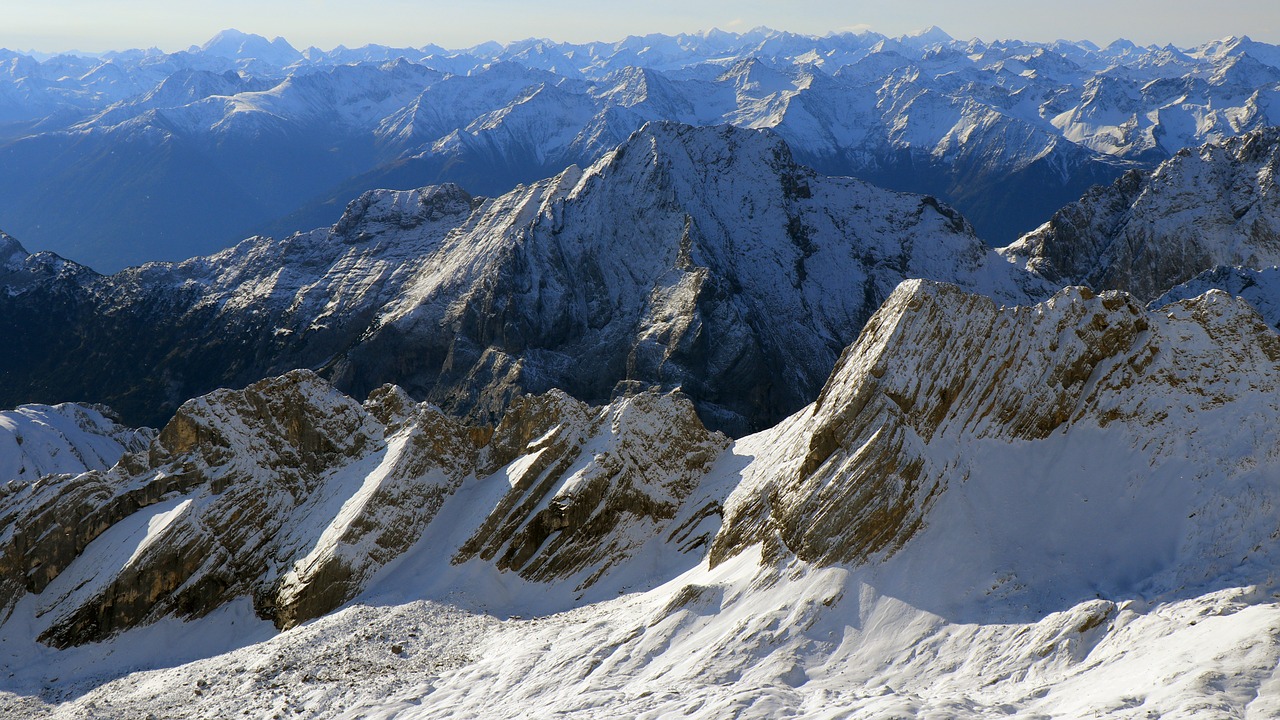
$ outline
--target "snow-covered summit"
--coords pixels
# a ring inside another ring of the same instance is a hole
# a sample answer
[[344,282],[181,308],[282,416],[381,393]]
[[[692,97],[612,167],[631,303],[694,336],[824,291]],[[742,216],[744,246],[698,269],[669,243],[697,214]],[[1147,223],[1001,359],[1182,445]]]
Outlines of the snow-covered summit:
[[903,42],[926,47],[949,46],[956,40],[940,27],[933,25],[924,29],[904,35],[901,39]]
[[302,54],[280,36],[270,40],[262,36],[233,29],[228,29],[220,32],[200,47],[193,46],[188,52],[197,52],[238,61],[245,60],[257,60],[276,67],[284,67],[303,59]]

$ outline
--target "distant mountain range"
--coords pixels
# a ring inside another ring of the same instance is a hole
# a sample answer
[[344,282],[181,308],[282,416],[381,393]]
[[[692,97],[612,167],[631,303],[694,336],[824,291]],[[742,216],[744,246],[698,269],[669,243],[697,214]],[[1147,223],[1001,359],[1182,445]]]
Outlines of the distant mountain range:
[[60,56],[42,60],[0,50],[0,226],[35,249],[49,249],[106,272],[150,260],[178,260],[215,251],[254,233],[278,234],[335,222],[348,202],[372,188],[407,189],[453,181],[474,195],[497,195],[599,157],[650,120],[774,129],[798,160],[830,175],[851,175],[894,189],[935,195],[961,210],[990,244],[1009,243],[1096,183],[1108,184],[1127,169],[1151,167],[1182,149],[1280,122],[1271,109],[1280,90],[1280,47],[1234,37],[1187,49],[1111,44],[958,41],[937,30],[894,39],[870,32],[813,37],[761,29],[746,33],[630,37],[619,42],[572,44],[533,40],[464,49],[364,47],[298,51],[282,40],[229,31],[184,52],[126,51],[95,58]]

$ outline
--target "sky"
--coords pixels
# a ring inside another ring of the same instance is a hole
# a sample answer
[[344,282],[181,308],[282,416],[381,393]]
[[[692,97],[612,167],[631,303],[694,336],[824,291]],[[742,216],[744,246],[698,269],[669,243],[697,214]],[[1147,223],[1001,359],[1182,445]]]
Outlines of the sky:
[[201,44],[222,29],[231,28],[271,37],[282,36],[299,49],[314,45],[327,50],[339,44],[354,47],[369,43],[419,47],[430,43],[459,49],[489,40],[508,41],[538,36],[560,41],[617,40],[631,34],[694,32],[711,28],[742,31],[761,26],[807,34],[868,30],[895,36],[937,25],[958,39],[1090,40],[1103,46],[1120,36],[1141,44],[1174,44],[1185,48],[1228,35],[1248,35],[1256,40],[1280,44],[1280,0],[1073,0],[1049,4],[1039,0],[812,0],[805,2],[770,0],[651,0],[623,3],[575,0],[203,0],[0,0],[0,48],[49,52],[77,49],[90,52],[145,47],[174,51]]

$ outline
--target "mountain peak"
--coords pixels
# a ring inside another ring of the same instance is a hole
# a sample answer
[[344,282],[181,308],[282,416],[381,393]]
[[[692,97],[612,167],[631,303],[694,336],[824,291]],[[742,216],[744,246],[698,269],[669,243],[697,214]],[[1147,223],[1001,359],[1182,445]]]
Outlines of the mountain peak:
[[349,203],[341,218],[333,228],[333,235],[349,243],[362,242],[390,230],[406,231],[425,224],[448,219],[458,222],[467,217],[478,200],[454,183],[446,183],[407,191],[377,190],[368,191]]
[[232,47],[238,47],[247,42],[259,41],[265,43],[269,42],[266,37],[250,33],[246,33],[233,28],[228,28],[217,33],[197,49],[204,52],[215,52],[221,48]]
[[725,168],[756,168],[751,172],[759,172],[768,167],[774,173],[796,168],[790,149],[782,138],[769,129],[748,129],[731,125],[709,126],[692,126],[672,121],[650,121],[632,134],[609,158],[610,165],[620,162],[641,162],[645,164],[668,165],[674,163],[684,166],[695,177],[724,172]]
[[955,39],[936,25],[932,25],[924,29],[904,35],[903,39],[933,44],[934,43],[947,43],[951,42]]
[[0,267],[12,268],[16,263],[19,263],[29,255],[25,248],[14,238],[3,231],[0,231]]
[[1135,50],[1137,47],[1134,43],[1124,38],[1117,38],[1104,48],[1104,52],[1123,52]]
[[234,29],[222,30],[198,49],[193,46],[192,51],[234,60],[242,60],[255,59],[283,66],[301,59],[303,55],[280,36],[270,40],[263,36]]

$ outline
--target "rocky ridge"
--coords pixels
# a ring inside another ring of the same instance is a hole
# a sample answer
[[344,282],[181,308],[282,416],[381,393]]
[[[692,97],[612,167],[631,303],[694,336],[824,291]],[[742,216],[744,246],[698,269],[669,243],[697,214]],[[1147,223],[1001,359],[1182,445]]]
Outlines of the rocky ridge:
[[[365,575],[412,542],[414,526],[429,520],[459,479],[458,470],[475,450],[467,431],[428,407],[415,407],[391,389],[372,398],[369,408],[381,414],[386,424],[309,373],[299,371],[237,391],[222,391],[187,403],[145,451],[126,454],[111,471],[49,477],[4,499],[10,523],[5,534],[6,607],[11,609],[25,591],[42,594],[37,616],[47,617],[43,640],[58,646],[102,639],[117,631],[168,614],[198,618],[237,596],[253,596],[261,614],[285,626],[330,610],[353,595]],[[369,475],[352,486],[342,471],[358,461]],[[387,517],[388,505],[402,506],[403,512]]]
[[630,555],[652,538],[667,536],[683,552],[696,553],[711,540],[702,523],[718,512],[714,501],[688,508],[691,497],[713,462],[730,443],[724,435],[707,432],[686,400],[647,393],[624,398],[597,412],[556,392],[521,400],[502,418],[476,472],[486,476],[491,469],[502,467],[512,487],[452,559],[456,565],[477,557],[530,580],[549,583],[579,576],[575,590],[584,590],[609,571],[628,562]]
[[[705,431],[687,399],[644,393],[595,410],[560,393],[522,399],[497,428],[465,427],[430,405],[415,403],[393,385],[378,390],[362,407],[310,372],[297,371],[234,391],[224,390],[187,402],[147,448],[125,454],[110,471],[54,475],[8,490],[0,501],[4,594],[0,599],[6,618],[25,597],[32,597],[42,642],[59,647],[104,640],[121,631],[169,615],[198,619],[238,597],[251,597],[257,614],[284,629],[323,615],[356,596],[376,571],[412,546],[455,491],[493,475],[511,488],[454,559],[459,564],[476,555],[529,578],[547,582],[576,577],[579,590],[586,589],[651,536],[673,523],[709,465],[729,443],[725,436]],[[710,537],[692,538],[695,522],[674,528],[686,553],[698,550]]]
[[[774,429],[744,441],[762,449],[725,505],[725,522],[710,551],[711,563],[721,562],[754,543],[775,543],[779,551],[815,563],[885,562],[933,526],[973,522],[972,517],[947,517],[951,500],[998,485],[1014,495],[1045,492],[1032,468],[993,461],[986,453],[1019,457],[1012,447],[1044,445],[1046,454],[1065,439],[1104,431],[1121,457],[1144,468],[1178,467],[1179,482],[1162,481],[1158,471],[1142,471],[1122,481],[1103,468],[1090,467],[1086,481],[1107,514],[1148,493],[1180,493],[1174,507],[1190,504],[1194,523],[1170,510],[1164,519],[1178,528],[1159,552],[1178,550],[1183,560],[1215,557],[1224,541],[1246,556],[1275,553],[1273,539],[1249,550],[1275,530],[1265,513],[1237,505],[1201,508],[1201,493],[1216,493],[1187,479],[1211,476],[1216,463],[1232,463],[1232,486],[1262,493],[1268,452],[1280,342],[1248,303],[1217,290],[1149,312],[1128,295],[1072,287],[1036,307],[1000,308],[987,299],[928,282],[909,281],[889,299],[846,353],[816,403]],[[1148,563],[1151,576],[1219,571],[1130,556],[1123,565]],[[1223,430],[1205,427],[1212,417],[1229,416],[1248,441],[1217,448]],[[1211,525],[1231,512],[1233,527],[1243,522],[1250,529],[1222,538]],[[1071,585],[1106,582],[1106,573],[1094,567],[1095,577],[1069,577]],[[1142,523],[1154,522],[1150,507],[1142,512]],[[1089,510],[1073,522],[1092,524]],[[1045,590],[1025,580],[1027,593]],[[1235,451],[1254,458],[1226,460]],[[1084,571],[1067,559],[1068,572]]]
[[[5,606],[12,613],[31,613],[41,641],[58,647],[99,640],[170,614],[196,619],[240,597],[251,597],[257,613],[283,629],[326,613],[362,593],[379,571],[406,554],[428,552],[431,576],[495,571],[578,594],[605,591],[630,575],[633,558],[666,557],[673,570],[704,559],[712,572],[758,546],[762,563],[864,569],[886,592],[899,585],[906,600],[984,617],[1020,604],[1033,614],[1080,601],[1087,588],[1155,596],[1255,578],[1276,554],[1273,489],[1263,481],[1274,468],[1280,340],[1247,304],[1218,291],[1148,312],[1126,294],[1070,289],[1037,306],[1005,307],[945,284],[908,280],[893,293],[842,359],[816,402],[772,429],[733,443],[704,429],[686,398],[643,391],[594,410],[560,392],[518,400],[496,428],[467,427],[388,385],[360,405],[305,370],[188,402],[144,452],[127,453],[111,471],[51,476],[3,497]],[[939,596],[915,598],[921,566],[954,564]],[[1101,537],[1056,550],[1057,564],[1044,568],[1039,552],[1083,526]],[[979,528],[1012,508],[1025,515],[1001,530]],[[956,556],[951,535],[971,531],[970,549]],[[1148,526],[1161,529],[1122,549],[1124,539]],[[1064,458],[1035,472],[1035,458],[1045,452]],[[1022,537],[1022,525],[1042,523],[1045,535]],[[1052,497],[1056,520],[1032,511]]]
[[106,277],[78,268],[72,276],[19,293],[0,294],[0,322],[20,346],[0,362],[11,379],[3,388],[7,403],[71,396],[106,402],[134,423],[162,424],[183,400],[221,386],[238,387],[300,366],[315,369],[355,396],[392,382],[456,415],[493,423],[513,397],[559,388],[588,403],[605,404],[618,390],[681,387],[709,426],[739,435],[769,425],[814,398],[839,353],[898,282],[907,277],[941,278],[1010,303],[1033,301],[1049,294],[1049,286],[1005,262],[979,240],[961,215],[932,198],[891,193],[852,179],[824,177],[794,161],[785,142],[770,132],[653,123],[585,170],[576,168],[496,198],[478,198],[451,184],[403,192],[375,191],[358,198],[335,226],[278,240],[255,238],[216,255],[175,264],[151,264]]
[[1280,263],[1280,193],[1275,176],[1280,165],[1280,130],[1269,128],[1194,149],[1184,149],[1149,173],[1131,171],[1109,187],[1096,187],[1078,201],[1057,212],[1049,222],[1000,251],[1009,259],[1058,285],[1085,284],[1100,290],[1121,288],[1149,301],[1199,274],[1223,265],[1260,270]]

